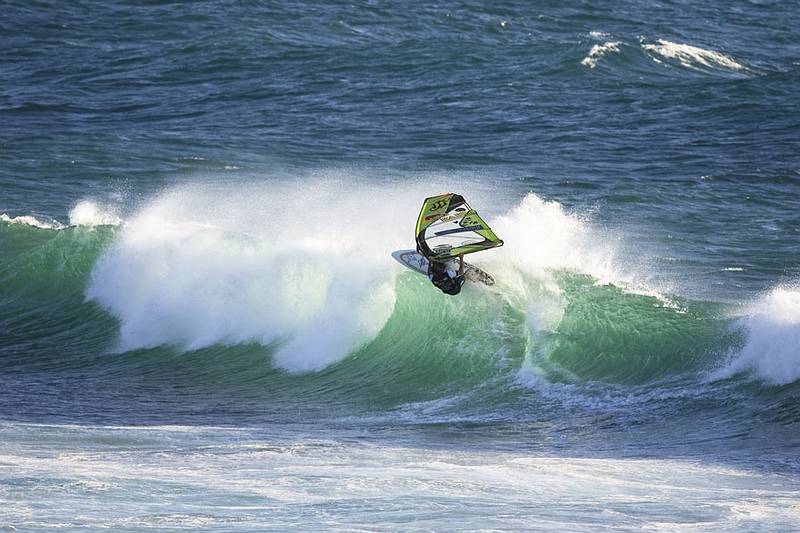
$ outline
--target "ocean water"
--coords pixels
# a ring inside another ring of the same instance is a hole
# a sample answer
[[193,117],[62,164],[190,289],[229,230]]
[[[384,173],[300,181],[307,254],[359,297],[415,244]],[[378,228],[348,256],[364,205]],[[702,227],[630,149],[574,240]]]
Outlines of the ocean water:
[[[0,37],[0,526],[5,530],[389,531],[520,530],[790,531],[800,528],[800,11],[795,2],[734,1],[510,2],[504,3],[224,1],[2,2]],[[423,197],[459,191],[483,214],[506,245],[468,258],[497,277],[495,287],[469,286],[456,298],[447,296],[391,259],[392,250],[413,247],[413,228]]]

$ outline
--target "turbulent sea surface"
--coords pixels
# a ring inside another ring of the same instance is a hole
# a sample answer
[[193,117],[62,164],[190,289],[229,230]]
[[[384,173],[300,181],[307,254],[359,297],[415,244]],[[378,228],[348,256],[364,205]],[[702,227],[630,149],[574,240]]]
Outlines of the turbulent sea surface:
[[[800,514],[800,11],[796,2],[712,1],[357,3],[9,0],[2,3],[0,37],[0,528],[7,530],[225,531],[304,530],[704,530],[797,531]],[[392,260],[392,250],[413,247],[413,228],[423,197],[448,191],[463,193],[505,241],[505,247],[470,257],[499,280],[494,287],[470,286],[453,299]]]

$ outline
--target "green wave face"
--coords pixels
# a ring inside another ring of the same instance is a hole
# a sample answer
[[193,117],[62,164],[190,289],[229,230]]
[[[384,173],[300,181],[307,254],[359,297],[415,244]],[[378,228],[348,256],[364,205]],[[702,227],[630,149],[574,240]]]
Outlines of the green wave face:
[[86,302],[85,291],[93,264],[104,249],[114,237],[115,229],[111,227],[72,227],[56,230],[0,222],[0,249],[4,250],[0,258],[0,328],[4,333],[0,346],[6,365],[15,363],[25,368],[47,367],[55,363],[60,367],[79,366],[96,354],[105,352],[114,334],[115,320],[94,304]]
[[543,335],[541,353],[558,379],[597,380],[625,384],[638,384],[662,379],[670,375],[701,370],[718,361],[741,339],[736,331],[731,331],[729,320],[723,317],[723,307],[717,304],[674,298],[667,302],[654,296],[633,294],[613,285],[600,285],[587,276],[563,274],[558,281],[567,302],[561,319],[555,331]]

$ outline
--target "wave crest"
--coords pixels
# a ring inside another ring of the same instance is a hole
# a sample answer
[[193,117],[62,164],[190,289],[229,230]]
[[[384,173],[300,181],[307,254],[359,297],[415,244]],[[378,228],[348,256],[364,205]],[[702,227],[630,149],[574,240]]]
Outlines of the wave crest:
[[746,329],[747,339],[743,348],[726,366],[715,373],[713,378],[722,379],[744,371],[750,371],[758,378],[768,383],[779,385],[789,384],[800,379],[800,289],[779,287],[772,290],[752,307],[747,315],[738,321]]
[[719,52],[689,45],[671,42],[660,38],[656,44],[642,44],[642,49],[650,53],[653,60],[660,63],[664,60],[677,61],[681,66],[692,69],[706,68],[711,69],[723,69],[733,71],[748,71],[749,69],[731,57]]
[[1,221],[11,224],[17,224],[44,229],[54,229],[56,230],[65,228],[66,226],[57,221],[53,220],[49,221],[38,218],[32,215],[25,215],[12,217],[4,213],[0,214],[0,221]]
[[617,41],[612,42],[606,42],[602,44],[597,44],[593,45],[588,54],[581,62],[582,65],[592,69],[596,68],[598,60],[609,53],[620,53],[620,47],[621,43]]

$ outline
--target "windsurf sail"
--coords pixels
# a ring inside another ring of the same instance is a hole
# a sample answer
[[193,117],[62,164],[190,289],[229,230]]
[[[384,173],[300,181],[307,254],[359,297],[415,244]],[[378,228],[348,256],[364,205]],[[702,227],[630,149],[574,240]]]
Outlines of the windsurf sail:
[[451,193],[425,198],[416,226],[416,234],[417,250],[427,257],[438,260],[444,260],[464,254],[474,253],[503,245],[503,241],[497,237],[485,221],[467,203],[461,195]]

